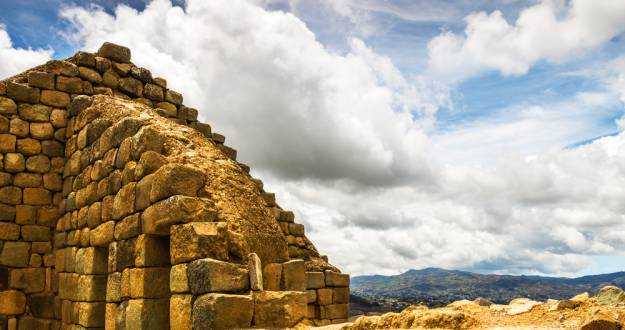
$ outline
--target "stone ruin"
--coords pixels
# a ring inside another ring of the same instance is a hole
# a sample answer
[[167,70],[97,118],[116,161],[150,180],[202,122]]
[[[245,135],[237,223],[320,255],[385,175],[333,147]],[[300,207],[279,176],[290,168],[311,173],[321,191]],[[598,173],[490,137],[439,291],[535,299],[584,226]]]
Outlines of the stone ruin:
[[184,105],[182,95],[168,88],[165,80],[130,62],[130,49],[105,42],[96,54],[81,52],[64,61],[52,61],[0,82],[0,329],[191,329],[280,328],[301,324],[324,325],[343,322],[348,319],[349,277],[330,265],[305,236],[303,225],[295,222],[293,212],[281,209],[272,193],[264,192],[262,182],[249,176],[249,167],[236,161],[236,151],[224,144],[225,138],[197,119],[198,111]]

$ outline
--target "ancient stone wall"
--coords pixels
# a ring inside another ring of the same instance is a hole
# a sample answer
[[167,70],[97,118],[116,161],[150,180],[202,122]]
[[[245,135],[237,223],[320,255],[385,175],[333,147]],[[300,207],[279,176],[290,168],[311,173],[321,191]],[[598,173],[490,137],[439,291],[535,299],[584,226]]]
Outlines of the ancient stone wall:
[[96,54],[80,52],[67,61],[52,61],[0,83],[0,329],[63,329],[94,328],[119,329],[211,329],[245,327],[289,327],[307,318],[315,324],[327,324],[345,321],[348,315],[349,277],[327,263],[304,234],[304,226],[295,222],[292,212],[280,209],[273,194],[264,191],[262,182],[249,176],[249,167],[236,161],[236,151],[224,144],[225,138],[197,120],[197,110],[184,106],[182,95],[168,88],[165,79],[152,77],[149,70],[132,65],[128,48],[105,43]]

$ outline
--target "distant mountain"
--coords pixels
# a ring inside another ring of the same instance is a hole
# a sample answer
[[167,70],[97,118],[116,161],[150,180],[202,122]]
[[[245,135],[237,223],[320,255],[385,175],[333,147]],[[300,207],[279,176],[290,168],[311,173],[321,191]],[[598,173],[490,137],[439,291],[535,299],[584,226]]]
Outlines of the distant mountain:
[[497,303],[506,303],[515,298],[524,297],[536,300],[557,299],[565,299],[586,291],[592,294],[605,285],[613,285],[625,287],[625,272],[587,276],[576,278],[530,276],[495,275],[486,275],[462,271],[448,270],[436,268],[428,268],[420,270],[411,270],[399,275],[389,276],[375,275],[354,277],[351,281],[351,291],[353,295],[377,304],[388,305],[389,301],[398,306],[422,303],[432,306],[440,306],[457,300],[466,299],[472,300],[478,297],[483,297]]

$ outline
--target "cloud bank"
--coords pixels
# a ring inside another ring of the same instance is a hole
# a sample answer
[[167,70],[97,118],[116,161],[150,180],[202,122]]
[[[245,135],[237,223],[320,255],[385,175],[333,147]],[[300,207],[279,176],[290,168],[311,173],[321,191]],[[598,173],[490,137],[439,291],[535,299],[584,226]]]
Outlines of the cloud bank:
[[4,25],[0,24],[0,80],[19,73],[31,67],[42,64],[50,59],[52,54],[52,50],[35,49],[37,50],[30,49],[14,48],[13,44],[9,35],[8,34]]
[[445,32],[431,40],[428,44],[430,69],[440,75],[457,80],[477,74],[485,70],[496,70],[505,75],[519,75],[527,73],[532,64],[544,60],[557,63],[599,46],[625,31],[625,1],[615,1],[573,0],[569,1],[555,0],[544,0],[521,11],[515,22],[511,24],[505,19],[500,11],[474,13],[465,17],[466,27],[463,33]]
[[[576,272],[590,264],[591,255],[614,254],[625,249],[624,193],[625,181],[625,136],[607,137],[573,149],[556,148],[532,157],[511,156],[495,149],[487,167],[457,162],[441,166],[441,137],[432,134],[438,109],[449,102],[449,91],[423,79],[404,77],[389,59],[375,52],[361,39],[349,39],[350,50],[341,54],[325,49],[301,20],[292,14],[267,10],[255,3],[235,0],[229,2],[189,0],[184,9],[163,0],[155,0],[142,12],[120,5],[112,16],[96,7],[72,7],[61,12],[74,29],[68,32],[79,47],[94,50],[106,40],[131,46],[135,62],[170,80],[170,86],[184,93],[187,103],[198,108],[202,117],[230,139],[227,143],[240,150],[240,155],[279,197],[280,204],[295,211],[321,252],[329,255],[331,261],[352,274],[393,273],[411,268],[434,266],[501,272],[563,274]],[[523,11],[513,27],[497,14],[475,14],[467,19],[466,37],[447,33],[431,41],[431,52],[440,61],[456,62],[474,71],[492,67],[507,74],[523,74],[531,64],[542,59],[557,61],[575,51],[595,47],[622,29],[619,9],[606,3],[587,12],[588,2],[575,0],[568,6],[546,1]],[[556,39],[558,50],[551,49],[548,32],[543,41],[530,25],[538,17],[549,25],[540,27],[545,31],[567,29],[577,42]],[[531,109],[526,112],[519,132],[538,127],[545,131],[554,126],[537,126],[532,123],[553,119],[551,112]],[[447,138],[446,144],[462,150],[476,138],[468,132]],[[462,154],[457,159],[475,157],[474,153],[489,153],[487,148]],[[596,15],[610,14],[595,29]],[[495,51],[493,56],[482,56],[486,46]]]

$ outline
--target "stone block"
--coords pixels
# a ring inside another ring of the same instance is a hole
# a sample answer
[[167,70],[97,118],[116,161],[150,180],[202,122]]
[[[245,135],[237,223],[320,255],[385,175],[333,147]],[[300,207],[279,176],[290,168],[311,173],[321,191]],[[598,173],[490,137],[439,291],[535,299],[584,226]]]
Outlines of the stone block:
[[[4,187],[9,185],[13,182],[13,178],[11,174],[9,173],[0,172],[0,187]],[[0,168],[4,167],[3,166],[2,161],[0,161]]]
[[100,301],[104,302],[106,299],[107,279],[107,275],[79,275],[78,278],[78,282],[76,290],[76,300],[89,302]]
[[73,56],[74,61],[80,66],[95,67],[96,63],[96,59],[94,54],[86,52],[80,51]]
[[25,312],[26,304],[26,297],[24,293],[19,291],[13,290],[7,290],[5,291],[0,291],[0,315],[16,315],[21,314]]
[[305,291],[307,282],[306,279],[305,268],[304,261],[300,259],[295,259],[282,264],[282,288],[287,291]]
[[168,197],[175,195],[181,195],[194,197],[197,196],[197,191],[205,184],[205,176],[203,172],[190,166],[174,163],[165,165],[155,172],[155,178],[153,181],[150,197],[151,202],[156,202]]
[[325,287],[325,277],[323,272],[306,272],[306,288],[309,289],[314,289],[321,288]]
[[137,178],[141,178],[156,171],[157,169],[166,164],[166,158],[160,154],[156,152],[152,151],[145,151],[141,156],[139,161],[136,166],[134,176]]
[[52,294],[36,294],[28,296],[28,304],[30,312],[36,317],[41,318],[46,318],[51,319],[55,317],[55,296]]
[[113,219],[116,220],[120,219],[134,212],[135,197],[135,193],[136,183],[132,182],[122,187],[116,195],[113,203],[112,216]]
[[203,295],[197,298],[193,304],[193,329],[202,330],[234,329],[235,328],[250,328],[254,310],[254,305],[252,297],[245,295],[236,295],[212,293]]
[[153,84],[146,84],[144,88],[143,95],[147,98],[153,101],[160,102],[164,100],[164,94],[163,90],[160,86]]
[[307,295],[307,303],[309,304],[313,304],[317,302],[317,290],[313,289],[310,289],[306,291]]
[[114,240],[114,233],[115,221],[109,221],[104,223],[103,223],[98,226],[94,229],[90,231],[90,244],[93,246],[108,247],[108,244]]
[[333,292],[332,288],[322,288],[317,290],[317,303],[320,305],[328,305],[332,304],[333,296]]
[[282,265],[278,263],[272,263],[264,265],[263,270],[263,284],[264,290],[273,291],[280,291],[280,286],[282,275]]
[[257,327],[280,328],[291,328],[307,316],[307,298],[305,292],[285,291],[259,291],[253,293],[254,299],[254,325]]
[[17,106],[15,102],[11,99],[6,97],[0,97],[0,114],[5,115],[12,115],[17,113]]
[[77,323],[85,327],[104,327],[105,323],[105,313],[106,303],[102,302],[79,302],[75,303],[78,308],[78,321]]
[[62,75],[66,76],[71,77],[77,76],[79,72],[78,67],[74,64],[67,61],[55,60],[51,60],[53,61],[48,61],[45,65],[45,71],[48,72],[53,73],[57,75]]
[[99,49],[96,54],[97,56],[107,58],[112,60],[116,62],[125,63],[130,63],[131,55],[130,49],[126,47],[107,42],[105,42]]
[[138,79],[144,83],[148,83],[152,80],[152,76],[150,71],[144,68],[135,66],[132,66],[129,73],[133,77],[137,79]]
[[179,93],[175,91],[171,90],[167,90],[165,97],[165,99],[166,101],[176,105],[182,105],[183,99],[182,95]]
[[334,289],[333,287],[332,303],[335,304],[345,304],[349,303],[349,288],[347,287],[335,287]]
[[22,240],[27,241],[34,242],[32,241],[41,242],[50,241],[51,237],[51,232],[49,227],[33,225],[25,225],[21,227]]
[[22,191],[19,187],[15,187],[10,186],[6,187],[0,188],[0,203],[16,205],[21,203],[22,201]]
[[[142,213],[142,223],[144,233],[159,235],[169,235],[171,226],[177,224],[192,222],[213,222],[216,218],[216,213],[213,203],[208,199],[175,195],[150,206]],[[154,190],[154,182],[158,181],[158,174],[155,174],[152,186],[152,193]]]
[[81,113],[87,108],[91,106],[92,102],[92,101],[91,97],[84,95],[80,95],[76,97],[72,100],[72,102],[68,105],[67,112],[68,112],[70,116],[77,116]]
[[115,303],[107,303],[105,309],[105,322],[104,329],[108,329],[115,330],[123,329],[125,326],[125,321],[124,319],[123,326],[124,327],[118,327],[117,325],[117,321],[118,311],[119,305]]
[[15,186],[27,188],[25,187],[39,187],[42,183],[42,174],[23,172],[19,172],[21,173],[17,173],[14,177],[14,182],[13,182]]
[[5,241],[15,241],[19,239],[20,233],[20,226],[16,224],[7,222],[0,222],[0,241],[4,240]]
[[177,116],[177,109],[176,105],[169,102],[159,102],[154,105],[158,114],[165,117],[170,117],[172,118]]
[[182,263],[184,264],[172,265],[170,272],[170,291],[176,293],[182,293],[189,292],[189,286],[187,272],[187,263]]
[[42,188],[24,188],[23,197],[23,203],[29,205],[50,205],[52,202],[52,194],[49,190]]
[[170,249],[171,263],[174,264],[205,258],[211,258],[221,260],[228,260],[227,224],[222,222],[193,222],[187,224],[175,225],[171,227],[171,234],[170,238],[172,243]]
[[22,268],[20,269],[13,269],[10,271],[9,282],[9,288],[14,289],[20,290],[26,293],[35,293],[42,292],[45,287],[45,268]]
[[349,274],[345,274],[337,273],[326,269],[325,274],[325,280],[326,286],[337,287],[348,287],[349,285]]
[[126,309],[126,324],[125,322],[126,329],[141,330],[166,330],[170,329],[169,324],[169,299],[133,299],[128,301],[128,306]]
[[11,153],[15,152],[16,148],[16,144],[17,140],[15,135],[9,134],[0,134],[0,153]]
[[46,90],[41,91],[41,97],[40,102],[45,105],[50,106],[57,108],[64,108],[68,106],[71,100],[69,94],[60,91]]
[[137,213],[126,217],[120,221],[116,223],[114,232],[114,236],[116,240],[121,240],[130,238],[135,237],[141,234],[141,226],[140,215],[141,214]]
[[118,84],[118,88],[120,91],[135,97],[143,97],[143,87],[142,83],[138,80],[134,78],[130,77],[127,77],[119,79]]
[[168,237],[165,237],[149,235],[144,234],[137,237],[135,245],[134,258],[134,264],[139,267],[145,267],[164,266],[169,265],[169,260],[170,242]]
[[169,297],[170,293],[169,288],[169,268],[165,267],[149,267],[147,268],[132,268],[130,271],[130,280],[131,284],[130,293],[132,298],[164,298]]
[[108,248],[96,247],[88,247],[84,249],[83,260],[82,274],[94,275],[97,274],[107,274],[108,252]]
[[48,140],[50,141],[42,141],[41,145],[42,151],[44,154],[50,157],[63,157],[64,145],[57,141]]
[[19,118],[14,118],[10,120],[9,127],[9,133],[14,135],[20,138],[24,138],[28,136],[29,130],[29,122],[23,120]]
[[83,94],[83,82],[80,78],[76,77],[57,76],[56,81],[56,89],[60,91],[75,94]]
[[31,87],[35,87],[43,89],[54,89],[54,84],[55,82],[53,73],[37,71],[32,71],[27,74],[28,84]]
[[183,120],[192,121],[197,121],[198,112],[196,109],[187,107],[182,105],[178,111],[178,118]]
[[331,305],[320,306],[320,317],[324,319],[347,319],[349,314],[349,304],[333,304]]
[[250,277],[250,288],[255,291],[263,291],[262,263],[260,259],[256,253],[251,253],[248,257],[248,270]]
[[212,129],[210,125],[208,124],[198,122],[194,122],[189,125],[189,126],[195,129],[201,133],[203,135],[208,138],[211,138],[212,136]]
[[231,292],[244,291],[249,289],[249,277],[247,269],[235,264],[207,258],[193,261],[189,263],[187,271],[190,289],[193,294],[197,295],[209,292]]
[[27,242],[22,242],[6,241],[2,246],[2,251],[0,254],[0,265],[15,267],[27,267],[29,263],[30,254],[30,250],[31,244]]
[[10,82],[6,82],[6,93],[8,97],[16,101],[23,102],[33,103],[34,104],[39,102],[40,94],[40,89],[38,88],[30,87],[25,84]]
[[61,128],[66,127],[67,123],[67,111],[59,109],[52,109],[52,110],[50,114],[50,121],[52,125],[56,128]]
[[27,139],[21,139],[16,141],[17,143],[17,152],[22,154],[26,156],[30,156],[35,155],[41,153],[42,149],[42,145],[41,142],[35,139],[29,138],[25,138]]
[[106,293],[106,302],[117,302],[121,301],[121,282],[122,272],[115,272],[108,275]]
[[92,69],[85,67],[79,67],[79,77],[94,84],[98,85],[102,83],[102,78],[100,74],[96,71]]
[[7,205],[0,203],[0,221],[17,221],[16,211],[16,207],[9,205]]
[[13,173],[23,172],[25,169],[25,159],[22,154],[14,153],[8,153],[4,155],[4,169],[6,172]]
[[135,210],[140,211],[145,209],[150,206],[149,196],[154,176],[153,174],[144,177],[137,183],[136,187],[135,206]]
[[40,173],[47,173],[50,169],[51,165],[50,160],[47,156],[43,155],[35,155],[27,158],[25,165],[26,169],[31,172]]
[[33,138],[41,140],[52,139],[54,136],[54,127],[49,123],[31,123],[30,126],[30,134]]
[[178,294],[172,296],[170,300],[170,329],[188,330],[192,330],[192,321],[193,299],[193,295],[182,295]]

